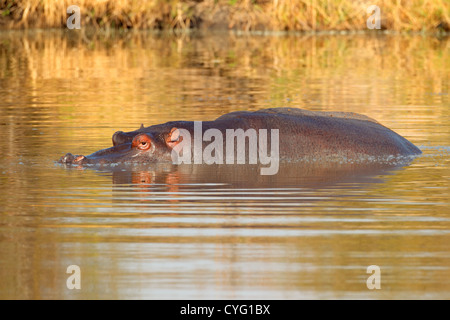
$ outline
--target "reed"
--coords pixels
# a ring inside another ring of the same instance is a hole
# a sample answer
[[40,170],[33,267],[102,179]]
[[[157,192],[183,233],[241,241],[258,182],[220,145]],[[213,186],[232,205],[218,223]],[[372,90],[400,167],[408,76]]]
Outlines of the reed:
[[82,16],[82,25],[98,28],[175,29],[186,29],[196,27],[222,27],[241,30],[292,30],[301,31],[334,30],[367,30],[366,22],[370,14],[365,11],[373,3],[381,8],[381,23],[382,29],[401,31],[450,31],[450,1],[446,0],[278,0],[150,0],[144,1],[126,0],[0,0],[0,28],[32,28],[65,27],[68,16],[65,9],[74,3],[80,7]]

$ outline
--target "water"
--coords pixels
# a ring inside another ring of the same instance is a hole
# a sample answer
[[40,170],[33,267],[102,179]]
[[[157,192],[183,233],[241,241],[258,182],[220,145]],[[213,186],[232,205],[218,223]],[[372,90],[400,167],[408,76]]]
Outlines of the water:
[[[258,36],[222,33],[169,35],[144,32],[104,35],[64,31],[37,30],[0,32],[0,268],[0,298],[23,299],[172,299],[176,298],[313,299],[367,298],[372,299],[450,298],[450,216],[449,203],[450,151],[449,40],[422,36],[378,35]],[[111,135],[118,130],[127,131],[172,120],[211,120],[231,111],[288,106],[320,111],[352,111],[371,116],[420,147],[424,154],[405,166],[374,167],[361,169],[349,164],[328,168],[286,166],[277,176],[262,177],[246,166],[233,169],[209,166],[202,168],[160,166],[126,169],[66,168],[53,162],[66,153],[88,154],[111,145]],[[66,285],[68,265],[80,266],[82,290],[69,290]],[[369,290],[366,285],[369,265],[379,265],[381,272],[381,290]]]

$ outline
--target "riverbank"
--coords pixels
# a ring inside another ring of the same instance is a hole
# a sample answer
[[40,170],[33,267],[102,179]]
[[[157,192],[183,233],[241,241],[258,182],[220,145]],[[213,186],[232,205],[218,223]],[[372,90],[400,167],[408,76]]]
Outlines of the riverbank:
[[[420,0],[402,1],[380,0],[376,1],[330,0],[185,0],[152,0],[139,2],[131,0],[79,0],[76,4],[81,10],[81,25],[102,29],[116,28],[127,29],[187,29],[191,28],[224,29],[251,31],[273,30],[278,31],[295,31],[368,30],[367,20],[375,12],[367,10],[372,4],[380,7],[380,28],[384,30],[427,32],[450,32],[450,2],[443,0]],[[0,29],[46,28],[65,28],[69,15],[65,12],[69,6],[75,4],[73,0],[0,0]]]

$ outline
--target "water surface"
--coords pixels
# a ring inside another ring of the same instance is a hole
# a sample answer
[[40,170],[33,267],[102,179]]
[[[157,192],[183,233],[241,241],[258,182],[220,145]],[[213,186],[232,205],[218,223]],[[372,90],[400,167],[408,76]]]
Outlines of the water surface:
[[[450,222],[449,199],[450,155],[449,38],[393,35],[241,36],[226,33],[169,35],[143,32],[103,35],[65,31],[31,31],[0,32],[0,257],[0,298],[19,299],[212,299],[242,299],[450,298]],[[278,176],[263,177],[247,168],[175,168],[168,166],[124,169],[66,168],[53,162],[66,153],[88,154],[111,145],[112,133],[175,120],[212,120],[226,112],[288,106],[320,111],[348,111],[369,115],[420,147],[424,154],[407,165],[359,169],[345,164],[320,170],[306,166],[284,168]],[[82,290],[69,290],[66,285],[68,265],[79,265],[82,273]],[[381,290],[368,290],[366,268],[377,264],[381,270]]]

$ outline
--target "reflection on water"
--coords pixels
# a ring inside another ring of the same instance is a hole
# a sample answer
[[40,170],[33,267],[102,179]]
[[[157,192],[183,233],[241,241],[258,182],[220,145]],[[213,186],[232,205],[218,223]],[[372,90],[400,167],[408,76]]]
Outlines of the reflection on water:
[[[449,40],[412,36],[341,35],[268,37],[225,34],[175,35],[134,33],[108,37],[60,31],[0,32],[0,188],[0,298],[152,298],[450,298],[449,136]],[[342,164],[331,166],[284,164],[277,176],[261,176],[254,166],[171,166],[95,168],[64,167],[53,162],[67,152],[87,154],[111,145],[111,134],[118,130],[126,131],[172,120],[211,120],[226,112],[285,106],[324,111],[349,111],[367,114],[419,146],[425,153],[408,164],[387,166]],[[82,290],[68,290],[66,268],[75,263],[82,270]],[[380,265],[382,290],[367,290],[368,265]]]

